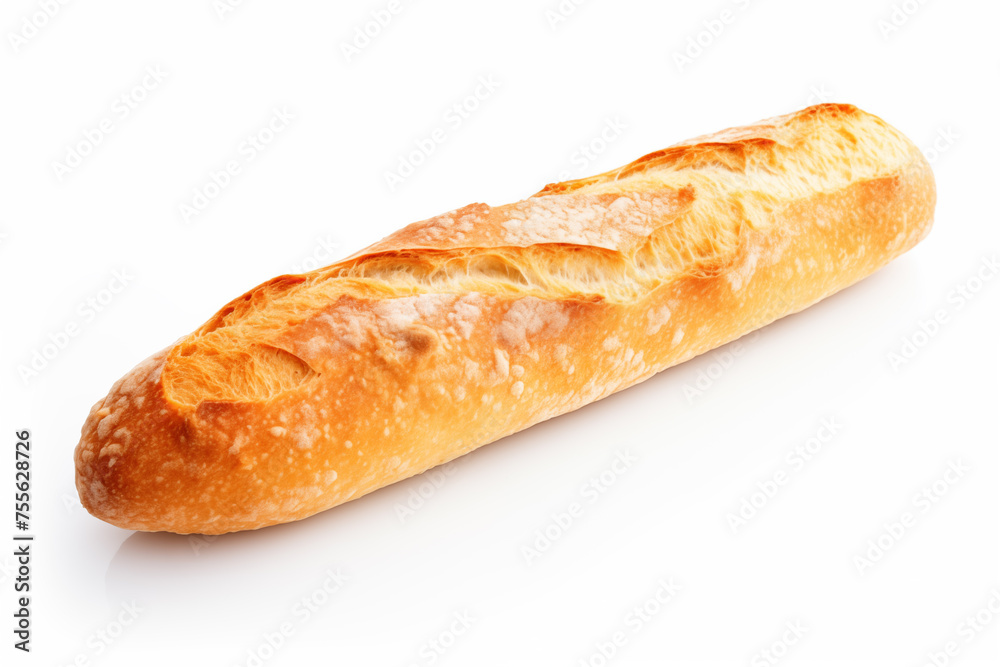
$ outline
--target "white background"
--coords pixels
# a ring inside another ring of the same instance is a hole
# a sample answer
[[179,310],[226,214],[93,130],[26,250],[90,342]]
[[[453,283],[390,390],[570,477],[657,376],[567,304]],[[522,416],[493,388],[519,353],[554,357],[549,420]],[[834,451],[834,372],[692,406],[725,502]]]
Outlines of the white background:
[[[1000,281],[984,263],[1000,251],[997,217],[997,3],[907,1],[892,32],[890,0],[658,2],[590,0],[553,25],[558,1],[477,3],[446,0],[403,1],[390,23],[349,61],[342,48],[385,2],[247,2],[221,15],[213,1],[144,3],[103,0],[67,3],[45,22],[35,1],[7,0],[0,15],[0,268],[2,272],[3,504],[12,502],[14,430],[33,431],[33,653],[13,650],[11,548],[1,550],[3,664],[210,665],[265,665],[771,665],[760,652],[788,637],[782,665],[921,665],[953,639],[959,651],[949,664],[995,666],[1000,655],[1000,613],[968,642],[961,624],[1000,593],[997,334]],[[200,325],[230,298],[275,275],[348,254],[401,226],[475,201],[498,204],[525,198],[550,181],[604,171],[688,137],[798,109],[816,101],[850,102],[883,117],[930,152],[938,181],[937,225],[921,245],[865,281],[744,341],[665,372],[641,385],[492,445],[460,460],[433,495],[425,474],[302,522],[203,542],[185,536],[129,533],[91,518],[76,501],[71,455],[89,407],[131,366]],[[438,126],[446,140],[394,191],[383,176]],[[726,518],[779,470],[790,478],[737,532]],[[522,549],[575,501],[584,512],[529,564]],[[232,159],[241,172],[187,223],[180,211]],[[816,434],[825,417],[842,425],[813,459],[797,470],[785,457]],[[636,459],[592,504],[580,490],[621,452]],[[490,75],[500,85],[460,124],[445,121],[445,113]],[[295,116],[251,161],[240,145],[267,125],[277,107]],[[105,118],[113,128],[68,175],[56,168]],[[78,328],[35,376],[22,380],[23,367],[69,324]],[[951,461],[969,469],[928,508],[913,497],[946,474]],[[681,589],[639,624],[627,615],[657,593],[661,577]],[[422,489],[430,498],[403,523],[397,509]],[[681,68],[675,59],[705,28],[702,52]],[[915,337],[920,351],[894,369],[889,356]],[[335,594],[320,593],[328,568],[349,578]],[[887,550],[870,568],[857,562],[881,536]],[[907,511],[916,518],[897,540],[882,534]],[[597,648],[621,631],[626,641],[606,662]],[[292,633],[272,652],[265,639],[287,622]],[[915,335],[939,310],[945,320],[931,336]],[[323,602],[306,619],[296,601],[313,595]],[[596,141],[609,120],[625,126],[610,142]],[[123,291],[104,294],[116,270],[129,276]],[[0,512],[3,541],[13,532],[12,508]],[[473,619],[457,638],[448,629],[462,612]],[[167,74],[140,90],[147,66]],[[144,98],[123,118],[121,95]],[[806,628],[801,637],[785,634],[786,622]],[[122,608],[133,601],[141,610],[133,621]],[[99,314],[86,301],[104,298]]]

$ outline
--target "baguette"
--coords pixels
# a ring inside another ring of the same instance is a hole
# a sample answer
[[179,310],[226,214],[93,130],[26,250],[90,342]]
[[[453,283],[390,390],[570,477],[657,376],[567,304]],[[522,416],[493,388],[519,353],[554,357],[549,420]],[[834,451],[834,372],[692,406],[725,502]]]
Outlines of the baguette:
[[331,266],[301,275],[280,275],[229,303],[201,328],[132,369],[91,410],[75,453],[76,484],[83,504],[93,515],[121,528],[215,535],[298,520],[427,470],[528,426],[586,405],[815,303],[869,275],[920,241],[931,228],[936,196],[931,168],[916,145],[880,119],[849,105],[827,104],[677,144],[602,175],[547,186],[526,200],[496,208],[477,203],[412,225]]

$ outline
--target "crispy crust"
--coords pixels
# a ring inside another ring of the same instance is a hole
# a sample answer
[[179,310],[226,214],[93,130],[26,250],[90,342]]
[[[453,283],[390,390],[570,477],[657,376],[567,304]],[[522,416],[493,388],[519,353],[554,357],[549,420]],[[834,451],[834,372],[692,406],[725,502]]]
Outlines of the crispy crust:
[[925,237],[932,223],[936,192],[929,165],[915,146],[883,121],[848,105],[825,105],[678,144],[603,175],[550,185],[528,200],[497,208],[476,204],[404,228],[352,257],[310,274],[277,277],[228,304],[202,328],[134,368],[91,410],[75,454],[77,485],[83,504],[93,515],[118,526],[139,530],[216,534],[297,520],[431,468],[520,429],[583,406],[797,311],[871,274]]

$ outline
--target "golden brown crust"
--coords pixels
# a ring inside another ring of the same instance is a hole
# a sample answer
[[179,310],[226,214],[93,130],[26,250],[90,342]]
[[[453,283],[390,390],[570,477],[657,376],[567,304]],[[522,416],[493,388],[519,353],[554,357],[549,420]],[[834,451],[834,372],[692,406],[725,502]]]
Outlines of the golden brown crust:
[[303,518],[442,463],[515,431],[587,404],[807,306],[865,277],[918,242],[930,229],[935,201],[933,176],[919,149],[883,121],[847,105],[825,105],[678,144],[603,175],[548,186],[530,199],[500,207],[476,204],[411,225],[339,263],[305,275],[277,277],[228,304],[202,328],[133,369],[89,414],[76,454],[77,486],[86,509],[117,526],[141,530],[213,533],[250,529]]

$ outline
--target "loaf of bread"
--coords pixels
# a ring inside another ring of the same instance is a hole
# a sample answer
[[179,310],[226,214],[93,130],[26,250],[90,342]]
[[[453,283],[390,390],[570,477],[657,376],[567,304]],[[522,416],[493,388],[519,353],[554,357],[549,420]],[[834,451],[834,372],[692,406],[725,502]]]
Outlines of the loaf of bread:
[[588,404],[801,309],[867,276],[919,242],[931,228],[936,195],[931,169],[918,147],[885,122],[852,106],[828,104],[676,144],[601,175],[547,186],[529,199],[497,207],[477,203],[409,226],[342,261],[311,273],[276,277],[231,302],[199,329],[132,369],[92,408],[75,453],[76,483],[83,505],[98,518],[127,529],[216,534],[299,520],[431,468],[521,429]]

